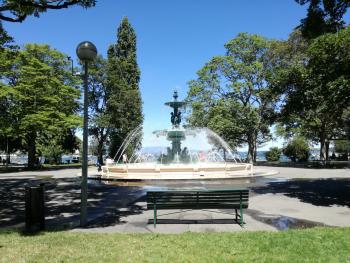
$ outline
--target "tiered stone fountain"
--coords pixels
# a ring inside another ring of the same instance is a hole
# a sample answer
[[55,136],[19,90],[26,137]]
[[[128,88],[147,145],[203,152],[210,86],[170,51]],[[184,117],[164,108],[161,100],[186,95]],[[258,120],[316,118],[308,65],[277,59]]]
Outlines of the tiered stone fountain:
[[[249,178],[254,176],[253,164],[247,163],[243,163],[232,151],[228,144],[214,132],[207,128],[185,128],[181,127],[181,109],[185,106],[185,102],[178,100],[178,92],[174,91],[173,100],[164,104],[172,108],[171,119],[172,128],[159,131],[154,131],[152,141],[156,147],[146,147],[135,151],[127,163],[120,163],[120,158],[114,163],[102,167],[101,178],[129,181],[142,180],[209,180],[218,179]],[[122,156],[130,143],[142,132],[141,127],[139,127],[128,136],[118,152],[119,156]],[[268,171],[259,175],[272,174]]]

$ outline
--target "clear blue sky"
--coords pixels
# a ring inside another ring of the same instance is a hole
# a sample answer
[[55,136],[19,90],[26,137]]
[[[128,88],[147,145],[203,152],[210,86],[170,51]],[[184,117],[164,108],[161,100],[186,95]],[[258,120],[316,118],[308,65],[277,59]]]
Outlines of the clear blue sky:
[[108,46],[116,41],[116,30],[121,20],[124,16],[128,17],[137,34],[137,52],[139,66],[141,70],[141,81],[140,86],[144,105],[145,127],[146,131],[168,127],[170,110],[163,105],[164,102],[170,100],[174,89],[178,90],[180,98],[185,98],[187,91],[187,82],[196,77],[196,72],[213,56],[223,54],[224,50],[223,45],[240,32],[256,33],[269,38],[286,39],[288,35],[299,23],[300,19],[306,16],[306,9],[298,4],[293,0],[191,0],[175,0],[171,1],[157,0],[98,0],[96,7],[88,9],[77,7],[61,10],[52,10],[42,14],[40,18],[30,17],[20,24],[16,23],[4,23],[5,28],[15,39],[20,46],[26,43],[46,43],[76,59],[75,50],[78,43],[84,40],[90,40],[97,46],[98,52],[105,57]]

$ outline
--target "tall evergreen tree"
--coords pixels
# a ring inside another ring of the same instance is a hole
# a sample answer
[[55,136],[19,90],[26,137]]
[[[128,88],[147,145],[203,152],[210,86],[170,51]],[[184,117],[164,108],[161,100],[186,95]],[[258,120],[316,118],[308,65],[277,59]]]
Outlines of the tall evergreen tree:
[[[136,49],[136,35],[134,30],[125,16],[122,20],[117,32],[117,41],[115,45],[111,45],[108,50],[107,89],[107,94],[108,98],[107,103],[107,111],[110,116],[111,127],[109,153],[111,157],[114,157],[127,134],[143,123],[142,107],[142,101],[139,88],[140,72],[137,62]],[[133,149],[128,149],[129,154]]]
[[313,39],[323,34],[328,33],[333,33],[338,31],[344,27],[345,23],[343,17],[350,5],[350,0],[295,0],[298,4],[302,5],[309,4],[306,18],[302,19],[299,28],[306,39]]
[[89,134],[93,136],[93,141],[96,149],[95,153],[98,157],[98,162],[103,165],[103,157],[106,143],[111,130],[110,114],[108,114],[106,107],[108,98],[107,85],[107,60],[101,56],[97,56],[89,70],[89,109],[90,119],[89,130]]

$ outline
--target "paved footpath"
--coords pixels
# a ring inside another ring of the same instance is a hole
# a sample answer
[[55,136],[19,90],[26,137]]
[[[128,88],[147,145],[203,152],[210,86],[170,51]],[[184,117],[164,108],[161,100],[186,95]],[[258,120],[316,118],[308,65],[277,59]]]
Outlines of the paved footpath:
[[[66,169],[55,170],[33,171],[24,171],[18,172],[4,173],[0,173],[0,179],[9,179],[34,178],[32,179],[39,178],[76,178],[77,174],[81,173],[81,168],[70,168]],[[93,174],[97,172],[95,167],[89,167],[89,174]]]
[[304,168],[282,167],[274,167],[258,166],[257,168],[269,169],[274,170],[278,172],[278,174],[274,176],[274,178],[293,179],[303,179],[308,178],[308,179],[337,178],[345,178],[350,179],[350,170],[349,168],[339,169],[316,169]]
[[[277,170],[279,174],[258,180],[247,185],[251,189],[249,207],[245,214],[245,225],[243,229],[233,221],[232,210],[215,210],[205,211],[199,210],[185,211],[181,210],[159,211],[160,219],[156,228],[152,226],[153,211],[147,211],[144,196],[149,186],[142,185],[126,186],[104,185],[92,180],[89,185],[89,227],[82,229],[74,227],[74,231],[111,232],[130,232],[145,233],[149,232],[166,233],[179,233],[189,231],[204,231],[208,232],[269,230],[274,231],[292,228],[301,228],[326,225],[333,226],[350,226],[350,169],[315,169],[267,167],[258,168]],[[77,226],[79,217],[80,189],[80,179],[77,175],[81,169],[65,169],[65,170],[0,174],[0,227],[23,226],[24,216],[24,203],[23,188],[25,184],[45,182],[47,186],[47,195],[48,225],[52,228],[59,226],[69,228]],[[96,168],[90,168],[89,175],[96,175]],[[205,182],[205,187],[211,187]]]
[[267,167],[258,167],[265,169],[273,169],[280,173],[248,185],[251,190],[249,205],[245,215],[245,225],[243,229],[233,221],[232,210],[212,210],[208,211],[198,210],[187,211],[183,210],[159,210],[159,220],[156,228],[152,226],[153,211],[147,211],[145,200],[140,200],[129,207],[121,209],[116,209],[116,214],[120,213],[119,221],[106,227],[94,227],[87,229],[76,229],[72,231],[147,233],[151,232],[164,233],[180,233],[188,231],[199,232],[222,232],[267,230],[274,231],[296,228],[304,228],[318,226],[343,226],[350,227],[350,169],[314,169]]

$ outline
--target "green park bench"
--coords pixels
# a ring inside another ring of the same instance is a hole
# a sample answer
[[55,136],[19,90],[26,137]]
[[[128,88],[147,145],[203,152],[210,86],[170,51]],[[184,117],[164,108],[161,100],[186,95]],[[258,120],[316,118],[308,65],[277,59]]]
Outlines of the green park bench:
[[235,209],[235,219],[242,227],[244,223],[243,218],[243,209],[248,208],[249,193],[249,189],[236,189],[214,190],[169,190],[151,190],[147,192],[147,209],[154,210],[154,218],[153,222],[155,228],[157,223],[157,210],[184,209]]

